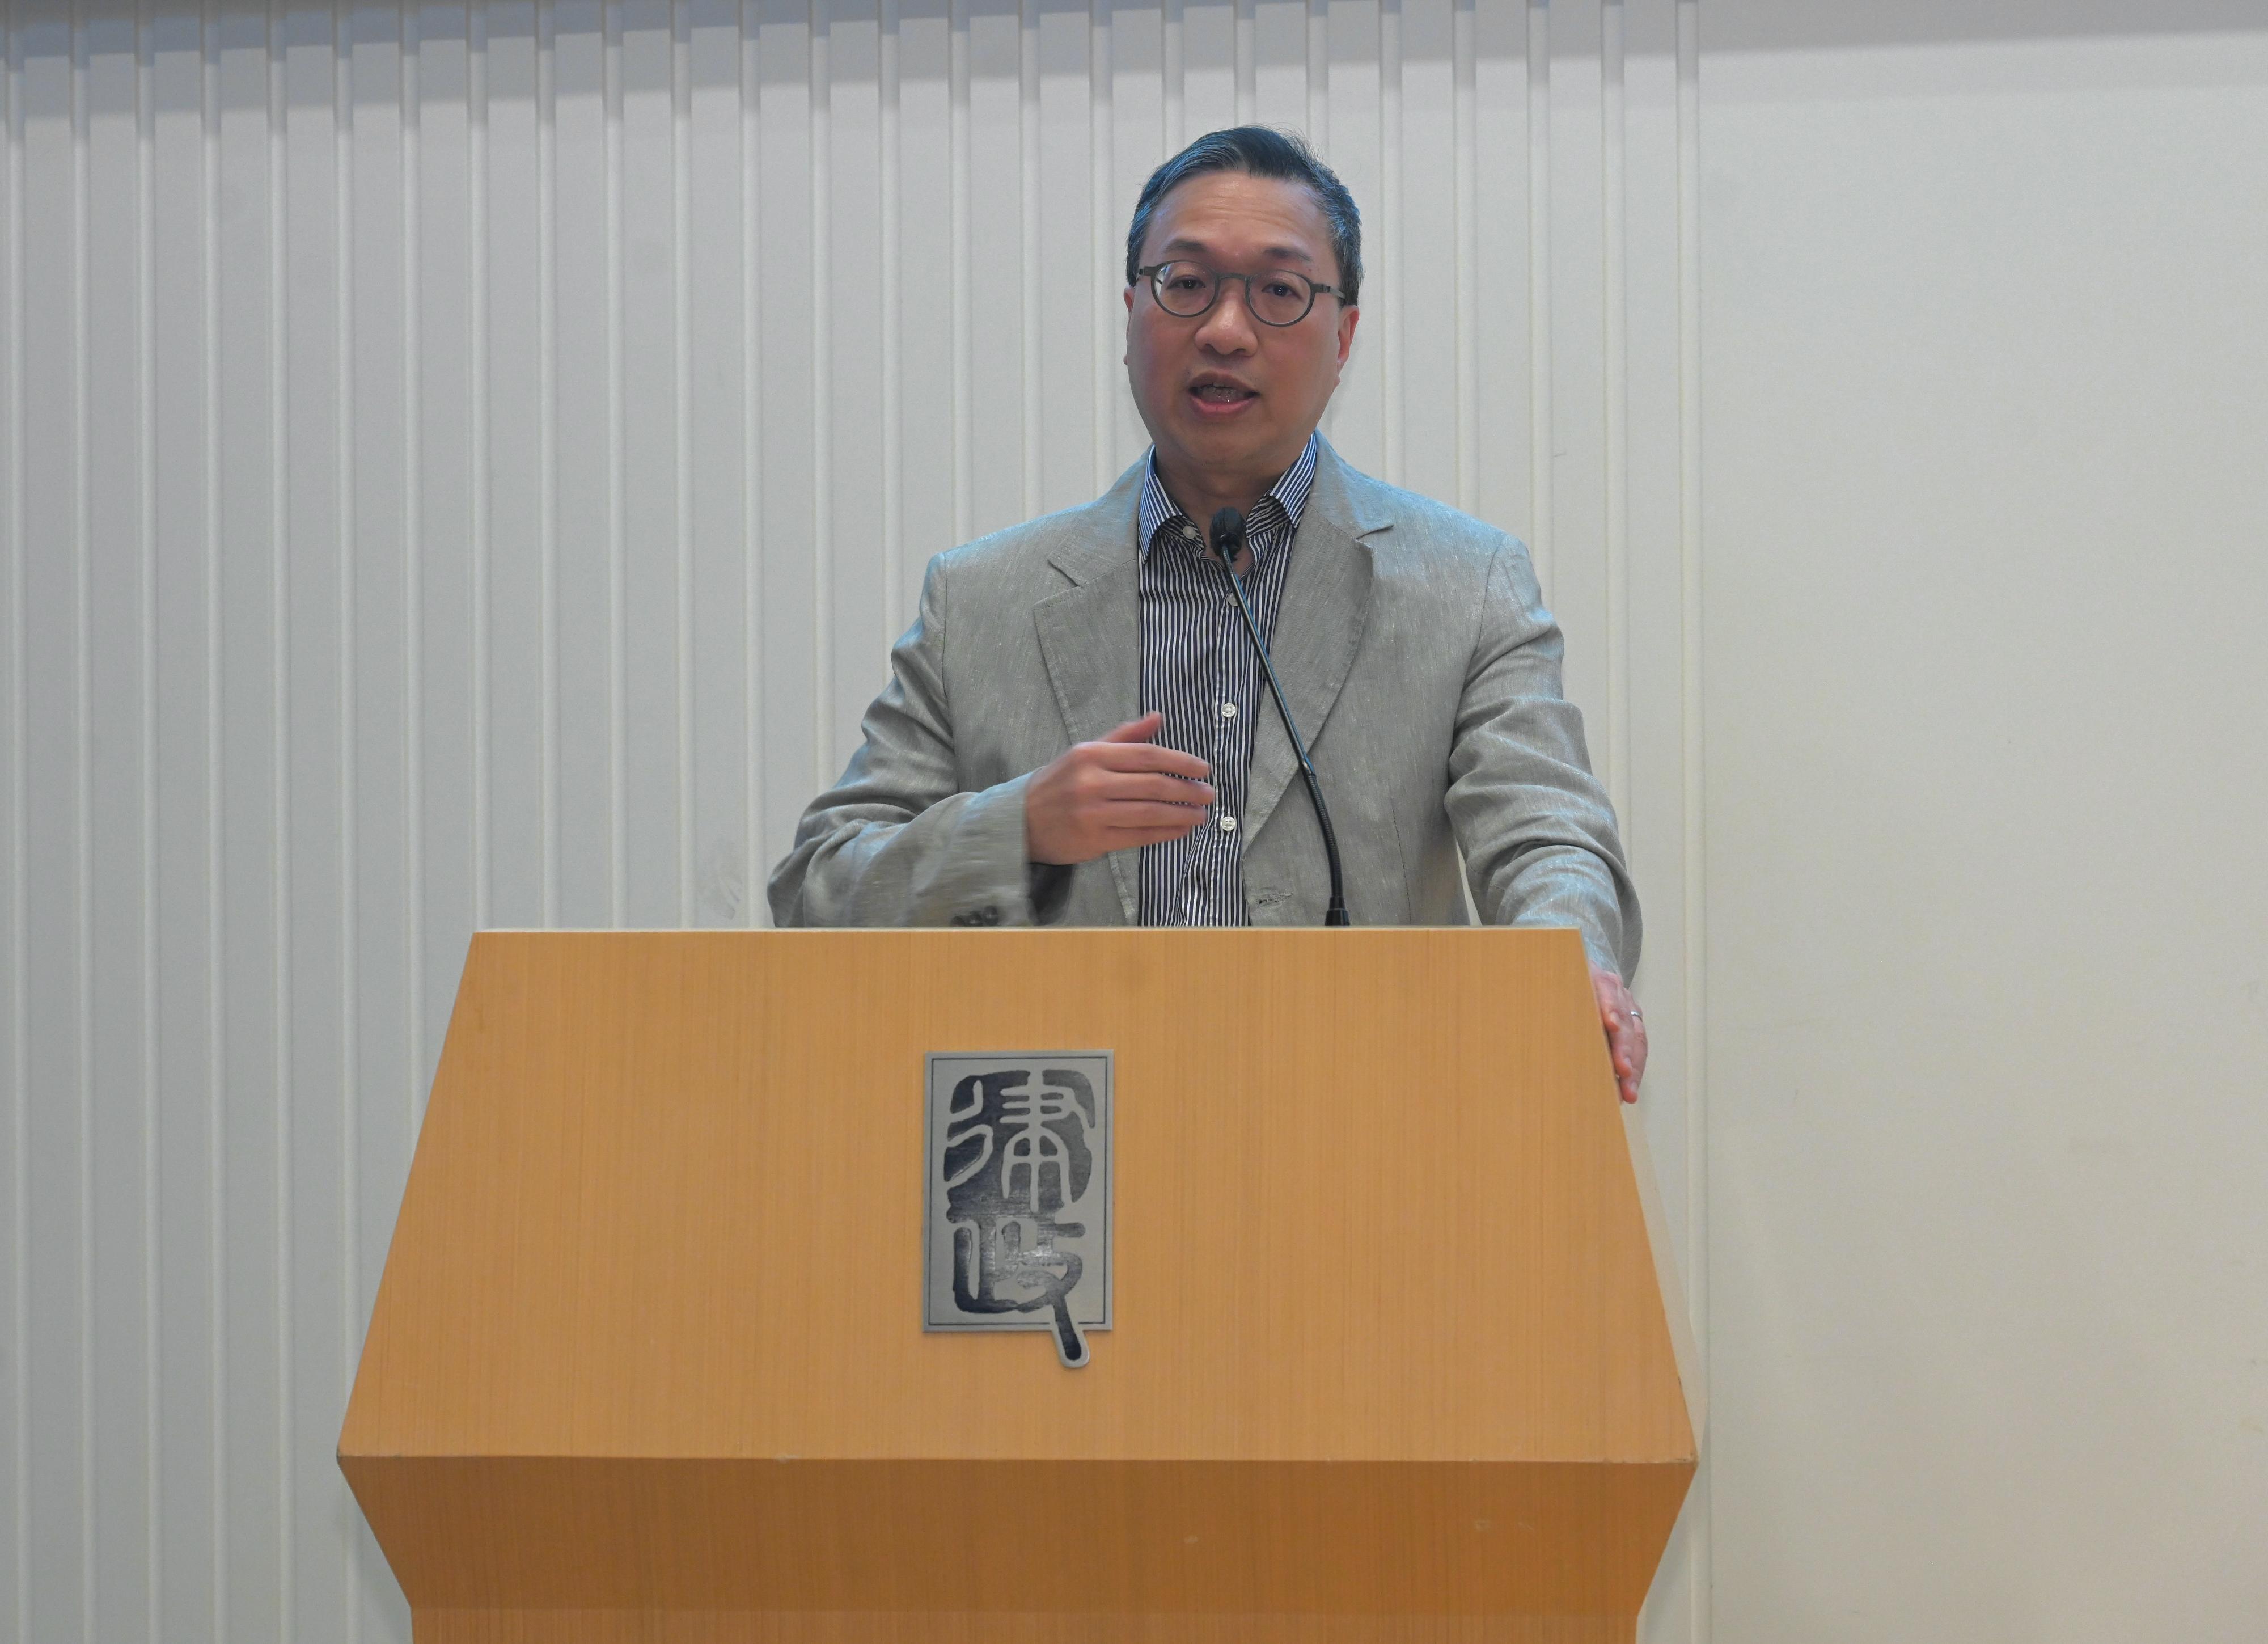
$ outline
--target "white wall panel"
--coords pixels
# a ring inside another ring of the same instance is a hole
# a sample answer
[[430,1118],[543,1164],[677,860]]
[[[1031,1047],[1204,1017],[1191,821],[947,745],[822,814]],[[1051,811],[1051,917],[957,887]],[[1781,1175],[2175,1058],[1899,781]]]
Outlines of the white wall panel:
[[1746,0],[1720,8],[1733,48],[1708,59],[1705,317],[1712,1275],[1719,1632],[1741,1640],[2256,1637],[2268,1593],[2258,1533],[2268,1491],[2268,1326],[2260,1269],[2268,1133],[2268,897],[2257,824],[2268,807],[2260,635],[2268,620],[2268,18],[2257,5],[1938,7],[1936,18]]
[[[1660,1028],[1647,1113],[1689,1248],[1699,1225],[1685,1124],[1699,1093],[1678,1026],[1700,936],[1683,910],[1690,843],[1691,328],[1694,11],[1670,0],[494,0],[489,4],[7,0],[0,406],[7,758],[7,1305],[0,1630],[30,1640],[403,1638],[407,1618],[331,1454],[468,934],[482,925],[739,925],[763,918],[762,881],[812,792],[839,770],[932,555],[961,539],[1091,498],[1144,448],[1121,366],[1123,226],[1143,178],[1188,136],[1246,117],[1308,128],[1364,203],[1368,228],[1365,319],[1328,431],[1357,463],[1476,510],[1532,539],[1569,624],[1572,679],[1620,800],[1650,904],[1646,995]],[[1648,1636],[1688,1637],[1700,1588],[1677,1567]]]

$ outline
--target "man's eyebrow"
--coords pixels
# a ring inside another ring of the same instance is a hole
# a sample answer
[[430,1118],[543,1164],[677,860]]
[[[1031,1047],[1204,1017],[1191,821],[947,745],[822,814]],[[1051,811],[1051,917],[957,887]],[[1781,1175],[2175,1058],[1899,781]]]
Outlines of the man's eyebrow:
[[[1311,254],[1297,247],[1278,245],[1263,248],[1263,256],[1270,260],[1295,261],[1311,265],[1315,262]],[[1178,236],[1167,242],[1161,249],[1169,253],[1177,252],[1193,254],[1203,254],[1211,249],[1204,241]]]

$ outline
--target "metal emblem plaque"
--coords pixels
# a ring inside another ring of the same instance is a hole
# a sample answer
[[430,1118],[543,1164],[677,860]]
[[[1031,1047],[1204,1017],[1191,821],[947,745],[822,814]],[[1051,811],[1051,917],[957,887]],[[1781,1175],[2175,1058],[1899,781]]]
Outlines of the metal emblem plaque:
[[1063,1364],[1078,1368],[1089,1360],[1085,1331],[1110,1329],[1112,1051],[932,1053],[927,1056],[924,1323],[931,1331],[1046,1330],[1052,1333]]

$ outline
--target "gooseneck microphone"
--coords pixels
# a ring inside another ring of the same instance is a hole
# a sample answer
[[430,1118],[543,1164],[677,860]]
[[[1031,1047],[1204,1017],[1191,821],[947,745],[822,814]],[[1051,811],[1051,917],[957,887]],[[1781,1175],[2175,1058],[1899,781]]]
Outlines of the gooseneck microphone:
[[1309,794],[1321,829],[1329,866],[1329,901],[1324,923],[1328,926],[1349,926],[1351,922],[1344,897],[1342,862],[1336,836],[1317,774],[1293,719],[1235,562],[1247,542],[1244,516],[1234,507],[1223,507],[1211,520],[1211,548],[1222,564],[1250,638],[1256,649]]

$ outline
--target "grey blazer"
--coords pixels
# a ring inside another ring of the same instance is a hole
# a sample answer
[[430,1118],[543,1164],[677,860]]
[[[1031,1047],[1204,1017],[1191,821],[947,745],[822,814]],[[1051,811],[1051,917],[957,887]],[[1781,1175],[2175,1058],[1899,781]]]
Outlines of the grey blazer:
[[[1300,526],[1270,649],[1332,808],[1355,925],[1464,924],[1459,851],[1476,907],[1488,923],[1575,926],[1596,963],[1629,976],[1639,958],[1639,912],[1606,795],[1588,769],[1580,712],[1561,697],[1562,641],[1521,542],[1468,515],[1355,472],[1325,442]],[[775,922],[782,926],[1135,923],[1138,852],[1125,851],[1071,868],[1033,866],[1025,857],[1024,797],[1029,774],[1069,748],[1138,716],[1138,506],[1145,465],[1137,463],[1099,501],[1015,527],[937,557],[928,567],[917,622],[893,651],[893,677],[864,718],[864,743],[835,787],[813,801],[769,887]],[[1263,704],[1256,734],[1242,844],[1248,912],[1255,925],[1320,925],[1329,896],[1322,839],[1278,717]]]

